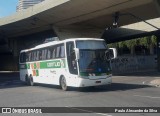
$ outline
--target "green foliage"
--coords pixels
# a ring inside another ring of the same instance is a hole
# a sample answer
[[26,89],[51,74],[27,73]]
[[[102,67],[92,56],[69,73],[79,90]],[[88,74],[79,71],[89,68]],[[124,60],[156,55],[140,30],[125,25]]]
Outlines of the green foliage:
[[118,46],[119,48],[118,43],[112,43],[107,45],[109,46],[107,47],[112,48],[118,48]]
[[151,45],[156,45],[157,41],[157,40],[156,36],[146,36],[148,37],[144,37],[130,40],[120,42],[114,43],[108,45],[110,49],[112,47],[117,48],[121,48],[128,47],[130,49],[135,46],[138,45],[146,46],[148,49],[150,46]]
[[126,42],[126,46],[130,49],[138,44],[138,39],[135,39],[131,40],[124,41]]
[[126,42],[124,41],[120,42],[118,42],[118,44],[119,48],[123,48],[126,47]]

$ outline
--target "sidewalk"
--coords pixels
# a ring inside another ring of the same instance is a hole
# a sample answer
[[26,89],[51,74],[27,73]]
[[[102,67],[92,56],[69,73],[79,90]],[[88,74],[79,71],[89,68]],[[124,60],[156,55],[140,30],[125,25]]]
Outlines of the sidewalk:
[[160,79],[154,79],[156,80],[152,80],[150,83],[150,85],[158,87],[160,87]]
[[139,78],[143,77],[147,77],[149,79],[146,79],[150,81],[146,83],[149,83],[147,84],[153,86],[160,87],[160,72],[159,72],[155,70],[147,70],[149,71],[144,71],[131,73],[119,74],[113,74],[114,76],[118,76],[123,78],[123,76],[126,77],[133,77],[133,78],[137,77],[135,78],[139,77]]

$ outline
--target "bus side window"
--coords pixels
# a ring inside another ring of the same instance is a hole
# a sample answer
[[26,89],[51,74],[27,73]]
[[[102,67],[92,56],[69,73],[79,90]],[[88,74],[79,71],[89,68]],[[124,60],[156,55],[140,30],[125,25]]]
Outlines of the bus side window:
[[60,56],[60,46],[57,46],[56,51],[56,58],[59,58]]
[[31,55],[31,61],[34,61],[34,52],[32,50]]
[[40,48],[39,53],[39,60],[42,60],[42,50]]
[[77,65],[77,63],[75,59],[76,58],[74,50],[74,43],[72,42],[67,42],[66,44],[67,54],[67,58],[69,70],[71,74],[78,74]]
[[26,56],[26,62],[29,62],[29,55],[27,51]]
[[60,58],[64,58],[65,56],[65,54],[64,43],[61,47]]
[[49,47],[47,50],[47,59],[51,59],[51,49]]
[[47,58],[47,49],[43,49],[42,52],[42,60],[46,60]]
[[56,51],[55,47],[52,47],[52,59],[54,59],[56,55]]
[[20,54],[20,63],[25,63],[26,61],[26,53],[24,52]]
[[29,52],[28,55],[28,60],[30,63],[31,59],[31,52]]
[[38,50],[37,49],[36,60],[37,62],[39,59],[39,55],[40,51]]
[[36,61],[37,59],[37,52],[36,51],[32,52],[34,53],[34,57],[33,60]]

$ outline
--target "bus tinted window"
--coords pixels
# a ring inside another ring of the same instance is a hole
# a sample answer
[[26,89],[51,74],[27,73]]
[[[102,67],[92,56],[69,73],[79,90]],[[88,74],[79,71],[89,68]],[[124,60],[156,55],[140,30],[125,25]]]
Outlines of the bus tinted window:
[[42,60],[46,60],[47,58],[47,49],[43,49],[42,52]]
[[47,59],[51,59],[51,52],[50,48],[48,48],[47,55]]
[[53,46],[52,53],[52,59],[54,59],[56,55],[56,50]]
[[26,63],[26,61],[29,62],[35,61],[48,60],[58,58],[64,58],[65,56],[65,51],[64,44],[59,44],[61,45],[52,46],[44,48],[38,50],[34,50],[30,52],[24,53],[26,54],[24,57],[22,52],[21,54],[20,59],[20,63],[22,61],[24,62],[23,58],[24,58]]
[[20,63],[22,63],[26,62],[26,53],[24,52],[20,54]]
[[65,57],[65,50],[64,46],[65,45],[61,46],[61,50],[60,57],[63,58]]
[[57,46],[56,50],[57,48],[56,53],[56,58],[59,58],[60,56],[60,46]]

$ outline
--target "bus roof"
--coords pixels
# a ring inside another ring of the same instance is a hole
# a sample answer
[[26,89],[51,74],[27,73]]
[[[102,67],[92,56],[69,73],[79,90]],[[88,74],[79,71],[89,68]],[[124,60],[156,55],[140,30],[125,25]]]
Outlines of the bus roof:
[[69,38],[71,39],[67,39],[59,41],[54,41],[42,44],[41,44],[29,49],[21,50],[20,54],[21,52],[25,52],[38,49],[41,48],[42,48],[54,45],[64,43],[69,41],[82,40],[92,40],[101,41],[105,41],[103,39],[95,38]]

